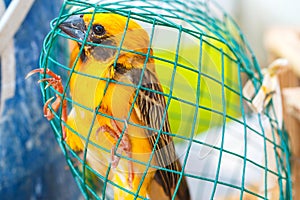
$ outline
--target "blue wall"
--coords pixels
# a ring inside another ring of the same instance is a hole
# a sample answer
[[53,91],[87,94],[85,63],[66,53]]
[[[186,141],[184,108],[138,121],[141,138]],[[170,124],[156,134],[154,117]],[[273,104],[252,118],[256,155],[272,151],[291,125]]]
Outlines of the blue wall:
[[[27,80],[24,80],[25,75],[31,70],[38,67],[38,62],[43,40],[50,28],[49,25],[50,20],[57,16],[63,0],[53,0],[49,1],[37,0],[17,33],[15,37],[16,75],[9,83],[2,83],[1,79],[3,75],[0,71],[0,83],[10,85],[10,87],[15,87],[15,94],[13,98],[6,100],[2,116],[0,118],[0,200],[11,199],[77,199],[80,197],[79,190],[71,174],[66,168],[66,164],[63,156],[58,146],[55,141],[53,133],[48,121],[43,117],[42,108],[42,99],[39,86],[36,82],[38,78],[35,76]],[[7,5],[10,2],[6,1]],[[0,91],[0,94],[5,91]]]

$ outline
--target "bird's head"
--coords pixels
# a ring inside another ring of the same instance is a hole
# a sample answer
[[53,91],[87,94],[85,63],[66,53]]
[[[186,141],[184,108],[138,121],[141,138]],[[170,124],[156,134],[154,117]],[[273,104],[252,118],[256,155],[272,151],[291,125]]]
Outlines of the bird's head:
[[[88,59],[92,58],[99,61],[104,62],[110,62],[114,59],[119,47],[130,50],[143,53],[147,53],[148,48],[149,44],[149,38],[147,32],[137,23],[133,20],[128,20],[128,18],[117,14],[105,13],[96,13],[95,15],[91,14],[77,15],[69,17],[69,18],[58,26],[64,32],[70,36],[79,40],[78,45],[81,46],[84,39],[87,35],[87,39],[86,41],[94,44],[85,44],[84,48],[82,59]],[[135,57],[135,55],[121,50],[120,59],[125,57],[129,58]],[[94,45],[95,44],[99,44],[116,47],[114,48],[106,47]],[[90,25],[90,30],[88,33],[88,28]]]

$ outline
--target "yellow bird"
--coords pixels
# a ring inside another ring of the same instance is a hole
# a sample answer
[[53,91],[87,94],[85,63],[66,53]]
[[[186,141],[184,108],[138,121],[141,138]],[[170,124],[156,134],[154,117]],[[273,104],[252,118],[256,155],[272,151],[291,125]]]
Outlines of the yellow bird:
[[[75,66],[74,70],[71,74],[70,85],[70,93],[73,101],[79,103],[73,105],[70,114],[63,119],[73,130],[79,133],[89,141],[79,137],[70,129],[63,127],[64,137],[66,141],[73,150],[82,151],[87,147],[87,163],[99,173],[105,177],[110,163],[112,167],[108,177],[113,183],[114,199],[141,199],[145,198],[156,199],[171,199],[188,200],[190,196],[185,177],[180,178],[181,166],[176,154],[172,137],[167,133],[171,133],[166,106],[165,98],[155,70],[155,64],[148,34],[138,23],[121,15],[106,13],[98,13],[94,14],[86,14],[79,16],[72,16],[58,26],[63,32],[77,40],[72,43],[72,47],[70,67]],[[59,77],[49,70],[45,71],[52,78],[47,78],[41,81],[46,81],[61,93],[63,88]],[[49,120],[54,116],[48,108],[51,99],[45,103],[45,114]],[[57,99],[52,105],[54,112],[58,110],[61,97],[57,94]],[[30,75],[37,72],[44,73],[42,69],[31,71]],[[66,113],[66,105],[64,101],[63,112]]]

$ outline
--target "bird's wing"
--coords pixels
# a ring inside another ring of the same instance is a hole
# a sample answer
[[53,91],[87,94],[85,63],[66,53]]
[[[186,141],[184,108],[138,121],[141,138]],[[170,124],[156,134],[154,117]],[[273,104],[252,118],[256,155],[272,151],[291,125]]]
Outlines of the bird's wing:
[[[169,170],[178,171],[180,170],[180,163],[177,161],[176,156],[174,144],[171,136],[164,133],[170,133],[170,127],[167,114],[166,107],[165,97],[163,95],[161,86],[159,82],[154,73],[147,69],[143,70],[138,68],[133,68],[129,70],[124,70],[124,67],[120,66],[116,66],[116,71],[124,74],[133,84],[138,85],[140,80],[141,74],[143,72],[141,88],[138,92],[138,95],[135,102],[134,111],[140,120],[141,124],[155,130],[145,130],[150,143],[154,148],[155,153],[155,157],[159,166],[165,168]],[[171,190],[173,190],[178,180],[179,176],[178,174],[163,170],[158,170],[155,175],[156,180],[163,188],[167,196],[172,196]]]

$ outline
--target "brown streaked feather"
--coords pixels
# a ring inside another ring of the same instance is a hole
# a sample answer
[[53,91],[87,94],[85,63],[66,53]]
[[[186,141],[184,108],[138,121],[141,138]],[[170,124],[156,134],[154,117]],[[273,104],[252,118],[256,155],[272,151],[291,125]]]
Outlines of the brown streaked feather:
[[[147,130],[146,131],[149,141],[153,147],[156,143],[155,152],[155,157],[159,166],[171,170],[180,172],[181,168],[180,164],[176,157],[174,144],[171,136],[164,133],[169,133],[171,132],[167,114],[165,98],[162,94],[162,88],[155,74],[146,68],[144,72],[141,85],[142,87],[139,91],[135,104],[134,110],[141,121],[140,123],[157,131]],[[175,189],[177,182],[179,178],[179,174],[173,173],[163,170],[158,170],[155,175],[155,180],[163,189],[166,195],[171,199]],[[122,64],[117,64],[116,68],[116,75],[125,75],[133,84],[138,85],[143,70],[139,68],[134,68],[124,71],[124,67],[120,66]],[[176,195],[176,199],[189,199],[189,193],[185,179],[183,178],[179,189]],[[159,135],[158,132],[162,132]]]

